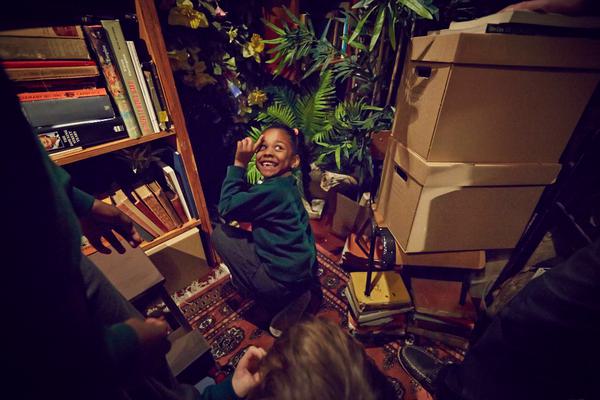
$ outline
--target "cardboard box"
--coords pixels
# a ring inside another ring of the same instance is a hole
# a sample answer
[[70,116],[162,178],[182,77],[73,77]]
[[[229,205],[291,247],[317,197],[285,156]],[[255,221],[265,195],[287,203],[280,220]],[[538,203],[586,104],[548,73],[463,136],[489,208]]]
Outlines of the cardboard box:
[[377,211],[381,213],[386,224],[405,253],[510,248],[514,247],[525,228],[546,185],[552,184],[560,169],[560,164],[488,164],[427,162],[417,154],[397,142],[387,151],[387,169],[377,201]]
[[165,288],[171,294],[186,287],[195,280],[201,279],[207,275],[211,271],[206,259],[198,228],[193,228],[157,246],[150,249],[146,252],[150,259],[165,278]]
[[400,142],[428,161],[476,162],[489,163],[557,163],[595,87],[600,80],[600,40],[588,39],[514,35],[454,33],[413,38],[397,100],[397,108],[392,134]]

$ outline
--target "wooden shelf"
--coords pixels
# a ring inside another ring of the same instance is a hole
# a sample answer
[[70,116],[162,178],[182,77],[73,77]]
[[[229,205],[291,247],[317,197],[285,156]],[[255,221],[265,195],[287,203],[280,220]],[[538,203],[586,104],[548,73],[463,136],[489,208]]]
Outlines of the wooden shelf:
[[168,132],[164,131],[159,133],[143,136],[135,139],[129,138],[119,140],[92,147],[77,152],[61,155],[51,156],[52,160],[59,165],[65,165],[111,152],[145,143],[156,140],[175,135],[175,132],[171,131]]
[[[174,230],[170,231],[159,237],[154,239],[152,242],[142,242],[140,246],[144,251],[148,250],[161,244],[172,238],[177,236],[182,233],[190,229],[201,225],[201,220],[192,220],[178,228]],[[90,246],[86,246],[86,248],[82,249],[82,253],[87,256],[96,253],[96,250]],[[111,247],[109,243],[106,240],[102,239],[103,244],[108,247]]]
[[201,220],[194,220],[189,222],[174,230],[170,231],[159,237],[150,242],[143,242],[140,247],[144,250],[148,250],[159,245],[160,244],[194,227],[201,225]]

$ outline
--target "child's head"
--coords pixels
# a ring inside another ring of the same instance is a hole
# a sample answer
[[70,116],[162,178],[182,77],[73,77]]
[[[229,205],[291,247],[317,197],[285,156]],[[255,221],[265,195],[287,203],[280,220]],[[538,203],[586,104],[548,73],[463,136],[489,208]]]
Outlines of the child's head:
[[263,131],[262,136],[262,142],[257,150],[256,157],[256,164],[258,169],[265,178],[289,174],[293,168],[299,168],[300,160],[299,147],[302,145],[300,136],[292,129],[286,125],[272,125]]
[[309,319],[292,327],[278,339],[261,363],[260,374],[262,378],[260,383],[250,394],[248,398],[252,400],[265,399],[298,400],[305,399],[375,400],[395,398],[394,391],[389,382],[368,357],[360,344],[337,325],[322,319]]

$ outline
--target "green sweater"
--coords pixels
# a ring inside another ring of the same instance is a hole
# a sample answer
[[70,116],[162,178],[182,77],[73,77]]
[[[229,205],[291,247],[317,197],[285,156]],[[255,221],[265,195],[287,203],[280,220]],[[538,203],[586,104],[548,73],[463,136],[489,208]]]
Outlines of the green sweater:
[[249,186],[245,178],[245,169],[231,165],[222,186],[219,211],[224,218],[252,223],[252,233],[258,257],[266,265],[268,275],[279,281],[292,283],[310,278],[311,272],[316,256],[315,244],[307,213],[304,207],[293,176],[282,176],[266,179],[262,184]]

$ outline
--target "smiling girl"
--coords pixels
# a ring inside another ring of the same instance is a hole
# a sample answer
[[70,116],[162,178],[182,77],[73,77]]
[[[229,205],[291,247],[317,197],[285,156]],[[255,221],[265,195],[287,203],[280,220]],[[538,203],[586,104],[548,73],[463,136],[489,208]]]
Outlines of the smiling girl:
[[[279,311],[271,322],[270,331],[275,336],[299,319],[310,301],[310,285],[313,280],[313,268],[316,258],[315,242],[306,212],[292,170],[300,166],[300,154],[304,141],[297,131],[283,125],[273,125],[265,130],[255,144],[250,137],[238,142],[234,165],[229,167],[222,186],[219,210],[224,219],[252,223],[252,231],[248,232],[225,225],[216,226],[211,239],[215,249],[230,269],[234,286],[241,291],[254,297],[269,310]],[[265,179],[261,184],[249,186],[245,180],[247,164],[256,153],[256,166]]]

